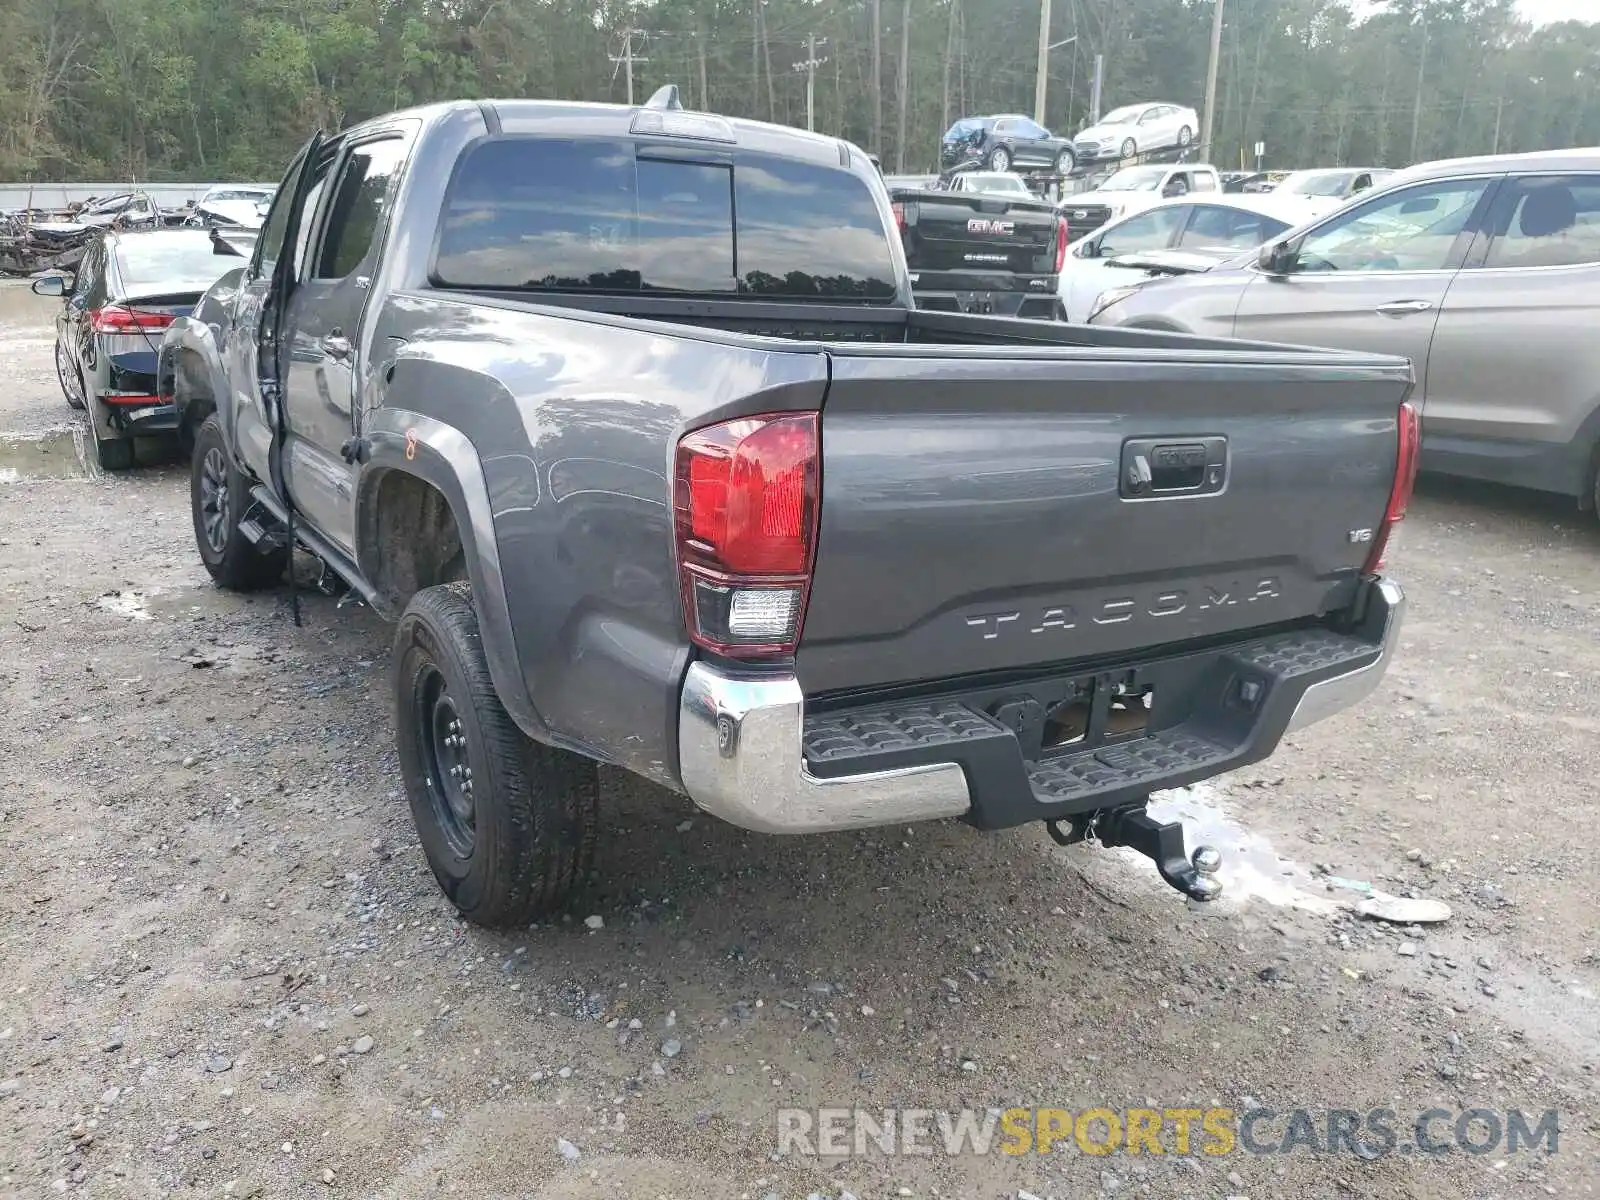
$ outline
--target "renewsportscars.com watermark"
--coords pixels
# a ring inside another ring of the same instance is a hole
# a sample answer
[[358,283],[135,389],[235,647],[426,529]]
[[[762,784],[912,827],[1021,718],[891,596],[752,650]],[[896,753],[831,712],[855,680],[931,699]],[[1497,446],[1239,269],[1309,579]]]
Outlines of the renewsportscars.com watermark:
[[819,1108],[777,1110],[778,1154],[811,1157],[1014,1155],[1077,1151],[1089,1155],[1135,1154],[1266,1155],[1300,1152],[1342,1154],[1374,1159],[1396,1154],[1428,1156],[1559,1151],[1560,1115],[1553,1109],[1532,1116],[1520,1110],[1430,1108],[1405,1119],[1389,1108],[1274,1111],[1266,1108],[1037,1108],[978,1110]]

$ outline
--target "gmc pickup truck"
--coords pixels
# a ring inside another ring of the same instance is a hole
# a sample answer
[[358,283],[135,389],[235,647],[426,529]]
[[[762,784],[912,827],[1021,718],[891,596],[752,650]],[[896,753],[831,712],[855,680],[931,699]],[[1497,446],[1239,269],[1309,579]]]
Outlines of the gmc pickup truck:
[[[928,310],[1056,320],[1065,318],[1057,287],[1068,239],[1067,224],[1052,202],[1029,194],[1019,177],[967,172],[941,176],[930,188],[888,184],[892,208],[901,236],[917,307]],[[983,179],[1013,180],[1019,192],[987,190],[981,186]]]
[[291,589],[296,545],[397,626],[392,677],[399,765],[429,865],[462,915],[487,926],[521,924],[559,905],[586,868],[597,834],[597,764],[613,764],[685,793],[704,811],[754,831],[797,833],[955,817],[985,831],[1042,820],[1058,840],[1134,846],[1188,897],[1215,896],[1217,856],[1146,812],[1147,796],[1266,757],[1287,731],[1335,713],[1373,690],[1395,646],[1403,595],[1378,569],[1408,497],[1417,446],[1409,367],[1399,359],[917,310],[889,197],[866,155],[838,139],[682,110],[670,89],[637,107],[516,100],[435,104],[311,138],[288,169],[259,239],[162,343],[159,378],[192,439],[191,507],[200,558],[221,587]]

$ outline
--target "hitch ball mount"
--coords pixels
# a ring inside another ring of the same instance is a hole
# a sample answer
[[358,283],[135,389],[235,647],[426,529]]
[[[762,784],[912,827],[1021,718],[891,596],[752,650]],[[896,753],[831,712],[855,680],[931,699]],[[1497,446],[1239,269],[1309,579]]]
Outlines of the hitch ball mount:
[[1222,861],[1220,852],[1211,846],[1198,846],[1191,856],[1186,854],[1182,824],[1160,822],[1149,815],[1143,802],[1045,823],[1050,835],[1059,845],[1070,845],[1081,841],[1098,842],[1108,847],[1125,846],[1143,854],[1154,862],[1163,880],[1176,890],[1193,900],[1203,902],[1215,900],[1223,893],[1223,883],[1216,876]]

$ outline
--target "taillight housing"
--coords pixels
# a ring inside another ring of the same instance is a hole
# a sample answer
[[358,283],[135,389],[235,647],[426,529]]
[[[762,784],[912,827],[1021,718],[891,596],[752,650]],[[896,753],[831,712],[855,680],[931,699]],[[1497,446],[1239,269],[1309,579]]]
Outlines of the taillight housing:
[[1064,268],[1069,238],[1069,226],[1065,217],[1057,217],[1057,234],[1054,263],[1054,273],[1059,274]]
[[1398,433],[1396,466],[1387,507],[1379,527],[1375,530],[1370,552],[1362,572],[1368,575],[1377,574],[1383,567],[1394,528],[1404,518],[1413,490],[1420,459],[1420,415],[1416,407],[1408,401],[1400,404],[1397,421]]
[[90,310],[89,315],[92,332],[105,334],[134,333],[167,328],[175,319],[172,314],[135,309],[120,305],[109,305],[98,309]]
[[674,500],[677,553],[688,635],[699,646],[731,657],[760,657],[793,653],[798,645],[814,562],[820,495],[819,419],[816,413],[778,413],[741,418],[691,432],[679,440],[675,465]]
[[891,204],[892,212],[898,228],[902,233],[905,231],[906,225],[905,206],[903,202],[896,201]]

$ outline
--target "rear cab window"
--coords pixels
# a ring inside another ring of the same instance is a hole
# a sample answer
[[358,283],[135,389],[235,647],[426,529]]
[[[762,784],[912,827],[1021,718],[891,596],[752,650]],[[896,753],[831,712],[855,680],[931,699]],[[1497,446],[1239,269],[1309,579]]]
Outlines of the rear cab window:
[[861,179],[845,170],[752,153],[709,152],[704,162],[685,158],[680,148],[653,154],[651,145],[620,139],[564,139],[508,136],[482,140],[462,155],[447,191],[431,277],[441,287],[611,294],[666,294],[888,304],[896,297],[896,278],[888,236],[872,193]]

